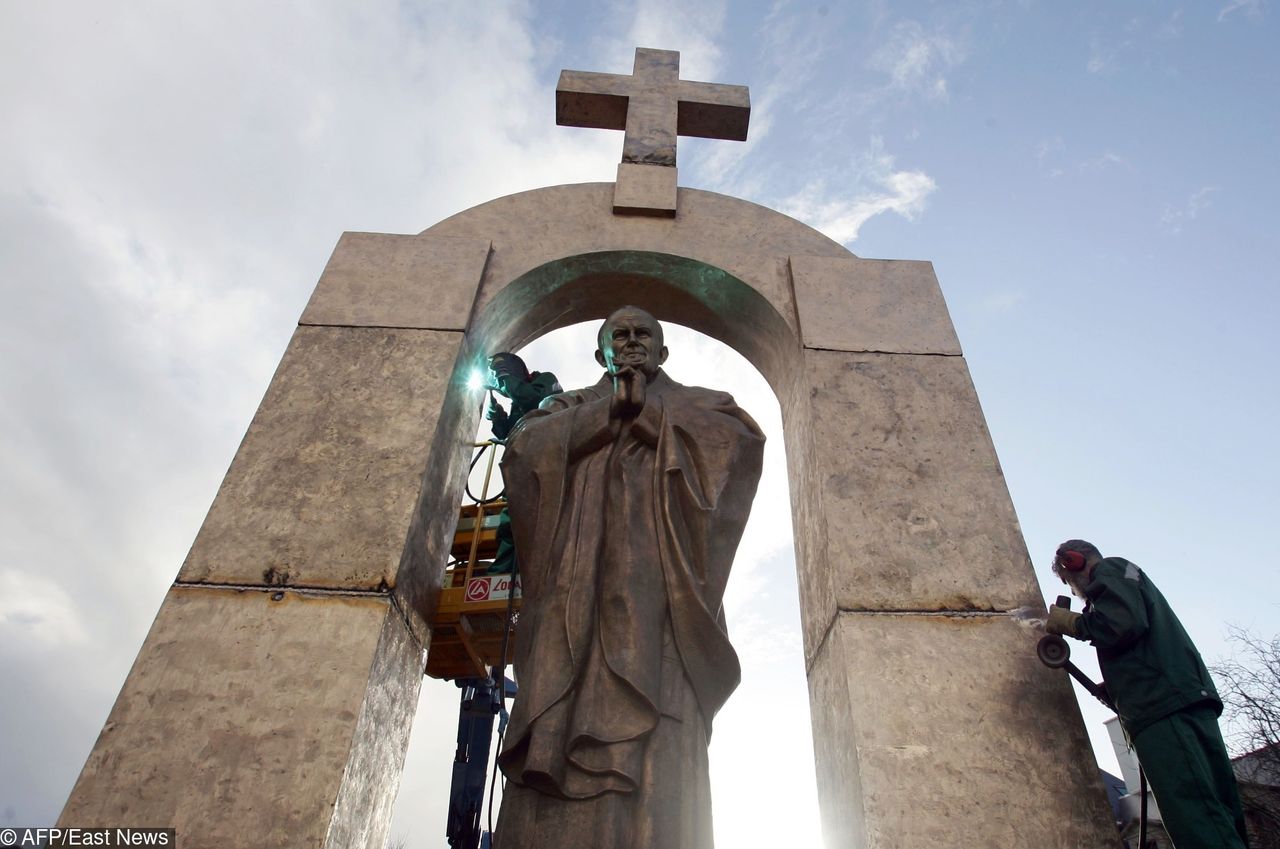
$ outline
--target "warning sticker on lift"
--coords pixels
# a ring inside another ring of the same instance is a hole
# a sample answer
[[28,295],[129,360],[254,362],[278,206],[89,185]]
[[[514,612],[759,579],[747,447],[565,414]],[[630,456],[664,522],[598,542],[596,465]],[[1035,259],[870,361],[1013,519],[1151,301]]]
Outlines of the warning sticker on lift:
[[[478,602],[509,599],[511,591],[511,574],[471,578],[466,587],[465,599],[469,602]],[[515,582],[515,597],[520,598],[522,593],[518,577]]]

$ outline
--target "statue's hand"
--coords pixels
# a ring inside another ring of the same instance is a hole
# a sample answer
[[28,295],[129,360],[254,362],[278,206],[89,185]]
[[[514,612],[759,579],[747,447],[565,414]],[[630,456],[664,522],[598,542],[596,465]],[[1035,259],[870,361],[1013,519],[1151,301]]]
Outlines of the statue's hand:
[[625,366],[618,369],[613,375],[614,393],[610,409],[611,418],[635,418],[643,409],[646,398],[647,380],[641,372]]

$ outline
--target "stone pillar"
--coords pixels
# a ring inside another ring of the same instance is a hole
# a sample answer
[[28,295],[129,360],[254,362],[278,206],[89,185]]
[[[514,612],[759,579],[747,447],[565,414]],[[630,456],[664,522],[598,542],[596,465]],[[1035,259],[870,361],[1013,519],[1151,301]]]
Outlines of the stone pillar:
[[479,403],[478,392],[454,391],[475,363],[464,333],[490,248],[484,240],[346,233],[338,244],[190,552],[155,621],[60,818],[61,825],[173,826],[186,849],[233,846],[383,848],[419,691],[430,617],[454,524]]
[[988,431],[930,263],[793,256],[790,262],[803,345],[803,368],[786,426],[793,485],[805,646],[825,838],[828,847],[1029,846],[1063,849],[1118,846],[1089,744],[1065,675],[1041,666],[1033,653],[1037,635],[1012,620],[1010,610],[1043,605]]

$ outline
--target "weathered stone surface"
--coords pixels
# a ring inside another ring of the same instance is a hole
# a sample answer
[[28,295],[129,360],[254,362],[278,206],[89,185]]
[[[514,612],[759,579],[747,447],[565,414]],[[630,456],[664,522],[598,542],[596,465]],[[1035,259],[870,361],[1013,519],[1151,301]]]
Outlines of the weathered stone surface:
[[485,239],[452,238],[421,235],[400,235],[347,232],[340,239],[299,322],[305,325],[324,325],[465,330],[491,245]]
[[349,756],[326,837],[325,849],[345,849],[352,846],[379,849],[385,846],[419,695],[425,658],[423,644],[412,633],[394,605],[385,618],[367,681],[364,701],[356,724]]
[[872,260],[855,258],[792,256],[790,262],[802,340],[805,347],[831,350],[960,355],[961,349],[930,262],[919,261]]
[[802,631],[806,659],[810,658],[837,614],[836,599],[832,580],[835,569],[829,560],[830,549],[828,542],[830,520],[822,492],[827,458],[823,451],[830,451],[830,445],[820,449],[813,421],[814,405],[810,403],[808,381],[798,377],[779,397],[783,415],[784,440],[791,497],[792,519]]
[[907,846],[1033,846],[1045,849],[1115,849],[1119,845],[1096,768],[1066,675],[1040,665],[1033,650],[1038,634],[1000,615],[966,617],[868,614],[840,614],[808,672],[819,776],[830,776],[819,784],[826,845],[890,849]]
[[[358,846],[326,839],[327,831],[375,834],[398,780],[400,761],[378,750],[380,736],[392,747],[406,737],[420,682],[420,649],[408,641],[401,619],[386,597],[305,596],[286,591],[175,588],[170,591],[61,816],[61,824],[81,826],[131,825],[176,827],[182,846],[194,849],[234,846]],[[335,800],[351,796],[346,784],[380,785],[367,810],[334,809]],[[379,706],[389,698],[400,704],[390,711]]]
[[681,80],[678,85],[678,108],[677,131],[680,136],[741,141],[747,140],[751,107],[748,87],[740,85],[711,83]]
[[[854,712],[858,706],[850,696],[850,678],[853,674],[842,634],[821,632],[820,651],[816,661],[806,668],[809,689],[810,715],[815,755],[815,767],[824,840],[825,846],[867,849],[871,846],[866,839],[866,821],[859,761],[856,748],[856,731],[859,722],[865,723],[886,715],[894,707],[887,703],[878,705],[872,717],[857,716]],[[827,629],[836,629],[835,616],[825,622]],[[909,795],[914,783],[900,788],[903,795]]]
[[598,129],[625,130],[630,95],[634,79],[629,75],[569,70],[561,70],[556,89],[556,121],[557,125]]
[[826,561],[838,608],[849,610],[1003,610],[1042,603],[1011,501],[963,358],[805,351],[816,453],[820,459],[822,511],[826,518]]
[[618,165],[613,204],[614,214],[647,215],[672,218],[676,213],[677,191],[677,167],[644,165],[624,162]]
[[181,571],[179,580],[191,582],[371,589],[393,586],[419,496],[428,454],[462,342],[462,334],[436,331],[362,328],[300,327],[296,332]]
[[629,97],[622,158],[623,162],[675,167],[677,163],[677,145],[679,53],[675,51],[637,49],[634,63],[632,91]]

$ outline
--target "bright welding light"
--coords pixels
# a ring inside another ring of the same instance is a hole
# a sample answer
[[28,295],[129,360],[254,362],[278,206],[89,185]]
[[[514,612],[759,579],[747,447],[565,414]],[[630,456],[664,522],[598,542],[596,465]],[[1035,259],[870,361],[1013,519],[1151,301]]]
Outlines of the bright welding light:
[[470,390],[476,390],[481,388],[486,384],[485,375],[479,370],[473,370],[467,382],[467,385]]

